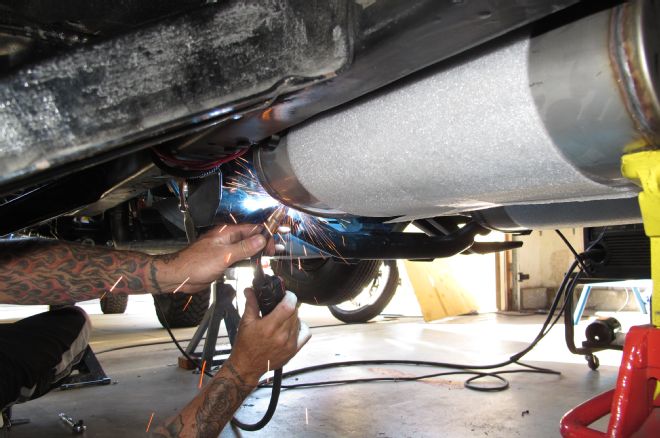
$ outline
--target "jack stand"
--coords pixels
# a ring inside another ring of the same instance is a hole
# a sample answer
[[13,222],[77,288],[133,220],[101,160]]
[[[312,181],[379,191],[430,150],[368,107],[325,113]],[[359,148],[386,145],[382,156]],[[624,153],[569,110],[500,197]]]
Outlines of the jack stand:
[[[643,190],[638,196],[646,235],[650,238],[651,248],[651,272],[653,283],[653,289],[651,309],[651,325],[632,327],[627,335],[616,388],[600,395],[571,410],[561,419],[561,432],[563,437],[628,437],[637,432],[640,436],[660,436],[660,151],[646,151],[623,156],[622,162],[622,174],[641,186]],[[603,433],[589,428],[588,425],[609,413],[611,414],[607,432]]]
[[[185,351],[190,357],[201,359],[201,363],[205,362],[209,368],[224,363],[224,359],[214,360],[215,356],[229,354],[232,349],[216,350],[216,345],[220,324],[224,319],[230,343],[233,345],[240,321],[240,316],[233,304],[233,300],[236,295],[235,289],[230,285],[224,283],[224,277],[211,284],[211,290],[213,297],[213,303],[206,312],[201,322],[193,336]],[[192,370],[198,367],[186,358],[181,356],[178,362],[180,368]],[[202,353],[195,352],[205,333],[206,337]]]
[[90,346],[88,345],[79,363],[72,368],[79,373],[70,375],[61,381],[59,386],[60,390],[64,390],[97,385],[107,385],[111,383],[111,379],[106,374]]
[[16,419],[12,418],[12,407],[10,406],[0,413],[1,417],[0,418],[0,430],[10,431],[13,426],[17,426],[31,423],[29,419]]

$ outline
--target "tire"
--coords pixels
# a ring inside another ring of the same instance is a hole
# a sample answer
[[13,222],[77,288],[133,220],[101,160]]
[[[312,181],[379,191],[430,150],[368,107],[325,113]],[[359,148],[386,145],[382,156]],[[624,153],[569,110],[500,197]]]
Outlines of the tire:
[[105,314],[123,314],[127,308],[128,300],[128,295],[124,294],[106,294],[100,301],[101,310]]
[[183,293],[153,295],[156,312],[159,321],[164,328],[167,324],[171,328],[195,327],[199,325],[205,313],[209,307],[210,294],[210,290],[206,290],[192,295]]
[[316,305],[334,305],[348,300],[359,294],[378,272],[380,261],[364,260],[354,264],[348,264],[342,261],[327,258],[325,259],[309,259],[301,261],[299,270],[298,264],[288,260],[273,260],[270,265],[274,272],[284,280],[285,287],[297,295],[299,302]]
[[[389,303],[395,294],[399,284],[399,275],[396,260],[389,260],[382,263],[388,267],[388,272],[386,281],[379,294],[373,302],[353,309],[342,308],[341,305],[330,305],[329,309],[333,316],[345,323],[363,323],[367,322],[380,314]],[[371,283],[365,287],[369,289],[360,293],[370,293],[374,288],[378,288],[382,273],[378,271],[372,279]]]

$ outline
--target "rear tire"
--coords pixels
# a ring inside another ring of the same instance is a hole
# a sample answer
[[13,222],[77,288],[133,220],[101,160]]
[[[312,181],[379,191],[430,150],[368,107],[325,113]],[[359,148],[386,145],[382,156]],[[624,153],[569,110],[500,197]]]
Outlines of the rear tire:
[[300,270],[296,262],[288,260],[272,260],[271,265],[274,272],[284,280],[285,287],[297,295],[299,302],[316,305],[334,305],[348,300],[359,294],[370,281],[374,278],[378,271],[381,261],[364,260],[354,264],[349,264],[329,258],[301,260]]
[[[346,323],[365,323],[379,315],[389,303],[393,297],[399,285],[399,275],[396,260],[389,260],[382,263],[388,267],[388,271],[386,281],[380,293],[372,303],[361,306],[354,309],[343,308],[339,305],[333,305],[329,306],[330,312],[339,320]],[[370,291],[359,291],[362,293],[371,293],[373,288],[378,288],[378,283],[384,279],[381,278],[381,272],[377,272],[377,274],[372,278],[372,282],[366,286]]]
[[101,309],[104,314],[123,314],[127,308],[128,300],[128,295],[124,294],[106,294],[100,301],[100,305]]
[[210,295],[210,289],[194,294],[177,293],[153,295],[156,312],[159,321],[163,327],[169,326],[171,328],[195,327],[199,325],[209,307]]

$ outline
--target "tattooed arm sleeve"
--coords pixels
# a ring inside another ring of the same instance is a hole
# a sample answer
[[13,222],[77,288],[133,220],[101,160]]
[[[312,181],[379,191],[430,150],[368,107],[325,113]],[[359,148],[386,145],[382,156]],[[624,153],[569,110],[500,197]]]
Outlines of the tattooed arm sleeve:
[[232,364],[230,359],[225,362],[220,370],[195,398],[176,416],[167,420],[164,424],[155,430],[152,436],[164,438],[183,437],[216,438],[225,426],[232,418],[234,413],[243,401],[252,391],[256,386],[256,381],[248,384]]
[[157,258],[141,253],[125,251],[118,251],[103,247],[86,246],[49,240],[31,239],[27,240],[9,241],[0,243],[0,302],[8,304],[53,304],[77,302],[100,297],[109,292],[131,294],[160,292],[160,287],[157,280],[155,262]]

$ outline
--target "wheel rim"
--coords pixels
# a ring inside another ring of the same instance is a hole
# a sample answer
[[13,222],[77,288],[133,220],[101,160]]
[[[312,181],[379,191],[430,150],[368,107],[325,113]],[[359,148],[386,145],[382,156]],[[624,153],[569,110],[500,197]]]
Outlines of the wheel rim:
[[381,263],[378,273],[370,283],[356,296],[352,299],[336,305],[334,307],[346,313],[356,312],[365,307],[372,306],[382,294],[387,285],[392,270],[390,268],[387,263]]

